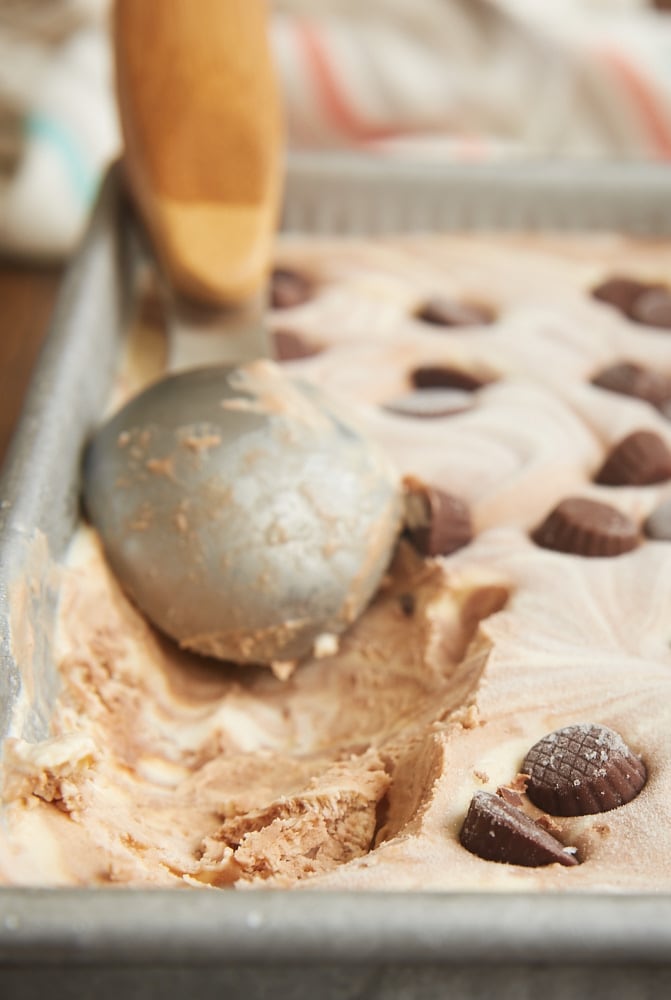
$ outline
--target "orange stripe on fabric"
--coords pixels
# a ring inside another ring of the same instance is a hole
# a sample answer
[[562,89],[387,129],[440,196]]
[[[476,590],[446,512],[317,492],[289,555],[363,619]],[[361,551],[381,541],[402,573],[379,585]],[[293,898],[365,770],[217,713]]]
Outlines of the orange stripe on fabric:
[[358,141],[366,141],[393,137],[402,134],[399,130],[370,123],[361,117],[345,95],[334,72],[318,30],[309,22],[296,20],[295,29],[322,104],[333,123],[344,133]]
[[615,49],[601,49],[600,54],[615,72],[629,95],[639,114],[660,157],[664,159],[671,159],[671,125],[649,83],[625,55]]

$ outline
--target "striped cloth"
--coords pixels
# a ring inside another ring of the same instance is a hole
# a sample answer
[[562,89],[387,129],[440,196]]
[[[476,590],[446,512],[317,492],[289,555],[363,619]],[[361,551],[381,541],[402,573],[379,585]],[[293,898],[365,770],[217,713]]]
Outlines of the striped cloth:
[[[358,148],[380,155],[463,162],[534,157],[629,158],[671,160],[671,14],[661,12],[648,0],[480,0],[275,0],[272,6],[272,38],[285,97],[290,144],[295,148],[326,149]],[[0,6],[0,250],[25,256],[62,257],[76,244],[105,166],[120,148],[106,22],[109,0],[4,0]]]
[[294,142],[309,146],[358,146],[372,150],[473,160],[515,156],[620,157],[666,159],[671,158],[671,16],[660,13],[644,0],[497,0],[385,0],[367,4],[335,0],[299,4],[290,0],[276,5],[275,43],[286,92],[290,129]]

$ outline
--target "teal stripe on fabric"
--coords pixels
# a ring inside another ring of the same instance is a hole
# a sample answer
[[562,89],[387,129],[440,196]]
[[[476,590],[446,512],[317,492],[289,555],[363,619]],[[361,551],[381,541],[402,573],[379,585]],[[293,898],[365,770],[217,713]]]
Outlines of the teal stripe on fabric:
[[75,193],[85,207],[90,206],[96,194],[99,179],[85,159],[80,145],[76,138],[61,121],[40,113],[32,113],[27,117],[25,126],[28,136],[42,140],[57,151],[66,167],[68,177]]

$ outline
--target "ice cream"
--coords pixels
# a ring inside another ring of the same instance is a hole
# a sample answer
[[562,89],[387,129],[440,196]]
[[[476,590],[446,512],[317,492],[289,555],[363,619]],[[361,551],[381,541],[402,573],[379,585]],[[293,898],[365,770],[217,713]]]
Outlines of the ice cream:
[[383,447],[406,480],[407,527],[387,577],[371,605],[338,642],[327,641],[284,682],[261,668],[227,666],[183,652],[153,631],[119,589],[92,530],[82,525],[62,575],[58,649],[62,686],[49,740],[33,746],[13,737],[4,746],[4,808],[0,839],[0,878],[18,885],[103,884],[232,887],[470,890],[657,891],[671,888],[667,831],[671,826],[671,521],[662,504],[671,499],[667,405],[671,405],[671,349],[664,308],[671,253],[662,246],[613,237],[424,237],[355,242],[288,240],[278,250],[283,273],[272,316],[279,356],[286,370],[339,396]]

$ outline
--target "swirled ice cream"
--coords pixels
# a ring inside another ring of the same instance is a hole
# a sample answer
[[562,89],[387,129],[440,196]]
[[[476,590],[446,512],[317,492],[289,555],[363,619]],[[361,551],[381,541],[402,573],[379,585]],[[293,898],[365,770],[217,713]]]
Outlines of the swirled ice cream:
[[[62,686],[49,740],[35,745],[9,738],[4,747],[4,805],[0,839],[0,879],[20,885],[107,884],[371,889],[656,890],[671,888],[667,831],[671,826],[671,512],[671,337],[666,287],[671,250],[614,236],[550,237],[410,237],[377,241],[285,241],[272,314],[279,360],[290,374],[327,388],[385,448],[406,483],[406,526],[383,585],[363,615],[339,640],[329,637],[284,681],[261,669],[221,664],[183,652],[152,629],[122,593],[91,529],[82,525],[62,574],[57,649]],[[127,371],[120,396],[137,387]]]

